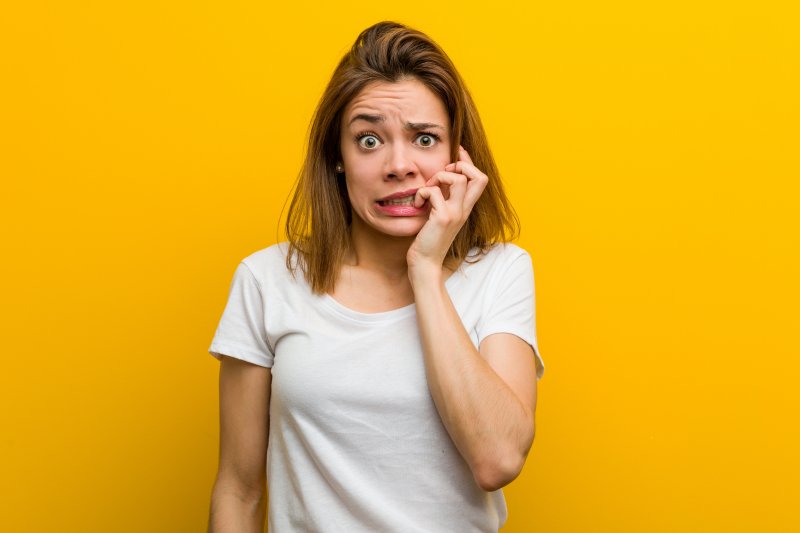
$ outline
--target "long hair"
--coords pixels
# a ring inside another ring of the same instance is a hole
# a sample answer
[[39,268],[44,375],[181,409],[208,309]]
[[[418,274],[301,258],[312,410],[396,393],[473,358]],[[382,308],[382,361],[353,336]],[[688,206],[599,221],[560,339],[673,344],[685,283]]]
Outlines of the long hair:
[[314,294],[324,294],[332,290],[350,243],[351,207],[343,175],[335,173],[335,165],[340,159],[340,124],[344,107],[369,84],[377,81],[394,82],[412,78],[420,81],[444,102],[450,119],[451,161],[457,161],[459,144],[466,149],[477,168],[489,176],[488,184],[449,249],[446,261],[459,266],[473,247],[479,248],[478,258],[495,243],[512,241],[519,233],[519,220],[505,193],[477,110],[464,82],[446,53],[424,33],[395,22],[384,21],[365,29],[339,63],[323,94],[312,119],[304,164],[299,174],[286,221],[286,232],[289,243],[286,266],[294,274],[299,265]]

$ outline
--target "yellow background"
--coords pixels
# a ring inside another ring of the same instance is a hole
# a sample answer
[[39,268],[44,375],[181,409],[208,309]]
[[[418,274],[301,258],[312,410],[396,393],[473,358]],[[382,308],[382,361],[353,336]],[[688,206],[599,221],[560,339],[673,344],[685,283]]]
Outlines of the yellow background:
[[382,19],[398,20],[428,33],[448,51],[474,94],[524,230],[519,244],[531,252],[536,273],[539,340],[547,371],[540,383],[536,441],[522,475],[506,489],[510,532],[623,532],[798,531],[798,470],[798,232],[800,19],[794,2],[534,2],[526,7],[510,3],[358,2],[312,5],[295,2],[8,2],[0,15],[0,172],[2,176],[2,320],[0,530],[11,532],[204,532],[218,452],[217,362],[207,353],[237,261],[279,239],[279,214],[298,171],[310,116],[333,68],[361,29]]

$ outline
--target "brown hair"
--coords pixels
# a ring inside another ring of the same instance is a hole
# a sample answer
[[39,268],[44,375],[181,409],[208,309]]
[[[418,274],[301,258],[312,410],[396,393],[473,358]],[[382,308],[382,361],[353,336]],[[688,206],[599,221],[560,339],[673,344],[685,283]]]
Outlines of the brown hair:
[[450,118],[451,161],[457,161],[459,144],[466,149],[477,168],[489,176],[488,184],[448,251],[447,262],[456,266],[465,260],[470,249],[477,246],[483,254],[493,243],[510,241],[519,234],[519,221],[505,193],[477,110],[464,82],[446,53],[427,35],[399,23],[383,21],[361,32],[349,52],[342,58],[321,98],[312,120],[305,161],[299,175],[286,219],[286,230],[289,246],[286,264],[293,274],[299,264],[313,292],[321,295],[332,290],[350,243],[351,208],[343,175],[335,173],[335,165],[340,159],[340,123],[344,108],[366,86],[375,81],[392,82],[412,78],[420,81],[443,101]]

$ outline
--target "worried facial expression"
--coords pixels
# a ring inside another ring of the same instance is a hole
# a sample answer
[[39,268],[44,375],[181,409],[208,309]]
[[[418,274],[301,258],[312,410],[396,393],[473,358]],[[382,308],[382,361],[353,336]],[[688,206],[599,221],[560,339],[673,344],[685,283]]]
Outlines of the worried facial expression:
[[363,222],[367,227],[385,234],[399,237],[416,235],[429,218],[429,204],[420,209],[413,207],[413,198],[417,189],[424,186],[425,182],[450,162],[450,122],[446,108],[438,96],[416,79],[395,82],[375,82],[365,87],[343,110],[341,126],[341,151],[348,194],[352,207],[354,224]]

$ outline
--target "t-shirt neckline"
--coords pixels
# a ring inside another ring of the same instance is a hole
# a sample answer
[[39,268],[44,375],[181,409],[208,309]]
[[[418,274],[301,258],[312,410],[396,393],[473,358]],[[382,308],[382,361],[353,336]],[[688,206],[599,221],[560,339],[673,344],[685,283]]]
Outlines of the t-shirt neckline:
[[[331,310],[353,321],[373,323],[382,322],[404,318],[414,315],[416,311],[416,302],[402,307],[386,311],[370,313],[363,312],[352,309],[339,302],[329,294],[325,293],[322,297],[322,301]],[[445,281],[445,288],[450,292],[462,275],[460,266]]]

